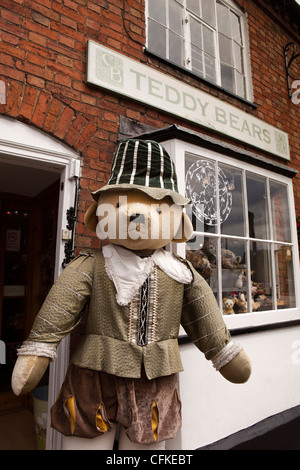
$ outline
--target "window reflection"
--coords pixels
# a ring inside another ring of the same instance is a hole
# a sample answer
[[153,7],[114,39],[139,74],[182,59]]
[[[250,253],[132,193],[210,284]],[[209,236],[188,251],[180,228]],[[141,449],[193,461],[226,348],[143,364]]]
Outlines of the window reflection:
[[273,301],[273,293],[272,284],[271,267],[270,244],[262,242],[250,242],[250,255],[251,277],[251,287],[253,298],[252,311],[264,311],[273,309],[274,302]]
[[248,208],[249,230],[249,236],[252,238],[265,239],[263,240],[269,239],[268,214],[267,205],[267,194],[266,179],[262,177],[248,173],[247,174],[247,190]]
[[248,304],[247,281],[246,258],[246,246],[244,241],[233,239],[222,239],[221,244],[222,285],[222,291],[223,313],[226,314],[246,313],[249,311]]
[[295,308],[295,294],[294,279],[292,257],[292,247],[279,245],[275,247],[276,278],[277,301],[276,299],[278,309],[291,308]]
[[217,300],[219,300],[218,278],[218,274],[217,265],[218,261],[217,240],[210,237],[196,236],[186,244],[186,258],[191,262],[193,266],[200,275],[204,278],[211,288],[216,296]]
[[230,192],[232,201],[231,205],[230,214],[226,220],[221,224],[221,233],[228,235],[245,236],[244,205],[244,193],[242,185],[242,171],[229,166],[228,165],[220,164],[219,166],[225,175],[225,185],[226,185],[223,189],[224,195],[222,195],[220,189],[220,200],[223,197],[227,198],[226,192]]
[[270,181],[270,190],[271,202],[272,214],[273,236],[274,240],[278,241],[282,241],[291,242],[291,233],[289,217],[288,199],[287,192],[287,187],[283,184],[274,181]]

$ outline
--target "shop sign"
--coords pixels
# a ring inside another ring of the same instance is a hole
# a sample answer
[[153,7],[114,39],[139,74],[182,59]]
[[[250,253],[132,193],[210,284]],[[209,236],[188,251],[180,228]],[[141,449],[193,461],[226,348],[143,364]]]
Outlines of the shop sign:
[[189,85],[105,47],[89,39],[88,43],[87,82],[92,84],[151,106],[218,132],[288,160],[290,160],[288,134],[241,110]]

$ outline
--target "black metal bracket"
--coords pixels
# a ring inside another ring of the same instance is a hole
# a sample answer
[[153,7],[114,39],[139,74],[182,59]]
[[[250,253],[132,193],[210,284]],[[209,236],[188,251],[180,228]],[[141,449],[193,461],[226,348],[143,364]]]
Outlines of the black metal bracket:
[[[291,42],[288,42],[284,47],[284,56],[286,72],[288,93],[289,98],[292,98],[291,86],[291,82],[292,80],[296,80],[296,77],[293,77],[291,73],[291,68],[297,58],[300,58],[300,53],[296,53],[296,47],[295,43]],[[289,54],[291,50],[292,52],[293,53]],[[300,63],[299,61],[298,66]],[[297,78],[300,79],[300,77]]]
[[65,244],[64,253],[65,251],[65,257],[62,263],[62,267],[65,268],[70,261],[74,258],[74,246],[75,232],[75,228],[77,217],[78,195],[79,186],[78,183],[78,177],[75,176],[75,186],[74,207],[69,208],[66,213],[67,221],[67,228],[71,233],[70,238]]

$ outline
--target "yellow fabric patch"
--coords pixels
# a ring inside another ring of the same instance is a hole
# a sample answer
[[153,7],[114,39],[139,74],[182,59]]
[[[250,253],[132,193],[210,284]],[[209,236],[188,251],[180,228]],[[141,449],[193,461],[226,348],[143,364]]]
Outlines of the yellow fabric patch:
[[71,396],[67,401],[67,408],[69,412],[70,422],[70,429],[72,434],[74,433],[75,429],[75,401],[73,396]]
[[105,421],[102,416],[101,410],[101,406],[100,404],[96,417],[96,422],[97,426],[102,432],[106,432],[109,428],[108,424]]
[[154,436],[155,442],[157,439],[158,419],[158,410],[156,402],[154,401],[152,405],[152,429]]

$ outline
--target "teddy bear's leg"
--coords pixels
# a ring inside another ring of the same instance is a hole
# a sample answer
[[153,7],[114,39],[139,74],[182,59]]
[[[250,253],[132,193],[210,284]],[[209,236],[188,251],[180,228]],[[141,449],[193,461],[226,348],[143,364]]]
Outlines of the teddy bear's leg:
[[132,442],[127,436],[125,428],[121,425],[120,428],[119,441],[118,450],[153,450],[157,451],[161,450],[165,450],[165,445],[166,441],[154,442],[156,443],[150,444],[141,444]]
[[114,444],[116,431],[114,429],[113,431],[107,432],[100,436],[90,439],[86,438],[63,436],[62,450],[113,450],[113,446]]

